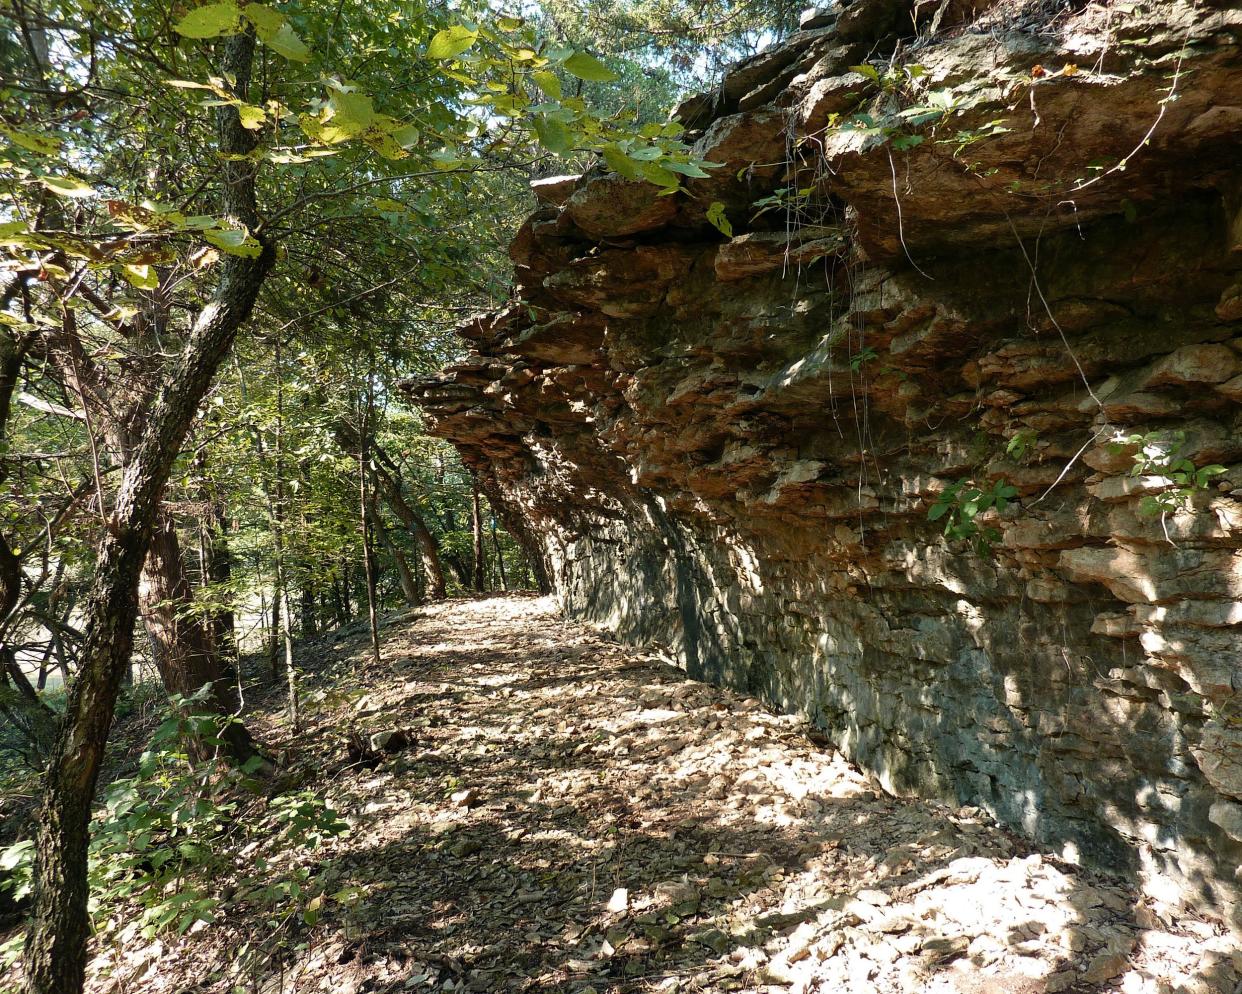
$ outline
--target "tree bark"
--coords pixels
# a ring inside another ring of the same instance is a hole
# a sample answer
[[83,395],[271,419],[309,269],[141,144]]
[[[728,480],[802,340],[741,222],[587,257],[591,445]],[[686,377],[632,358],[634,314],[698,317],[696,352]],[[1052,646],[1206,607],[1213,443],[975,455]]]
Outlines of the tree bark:
[[[212,584],[228,588],[232,578],[232,556],[228,538],[228,520],[217,504],[212,510],[212,517],[208,533],[207,560],[208,579]],[[223,607],[213,612],[211,618],[217,656],[221,661],[225,672],[231,669],[235,672],[239,661],[235,614],[231,607]]]
[[392,557],[397,570],[401,589],[408,606],[415,607],[421,603],[416,580],[403,551],[393,540],[384,523],[372,495],[369,511],[374,532]]
[[32,767],[40,767],[52,748],[56,734],[57,714],[42,701],[17,662],[11,646],[0,646],[0,711],[27,743],[22,752],[25,761]]
[[299,589],[299,600],[301,635],[307,638],[313,637],[318,634],[318,626],[315,591],[315,585],[310,578],[311,570],[309,563],[302,563],[303,579]]
[[472,522],[473,544],[473,565],[472,569],[474,588],[477,592],[485,592],[486,586],[484,544],[483,528],[480,493],[477,478],[472,475]]
[[443,599],[446,595],[445,581],[438,544],[422,517],[404,498],[396,481],[380,469],[377,477],[386,501],[398,519],[414,538],[427,580],[428,597],[434,600]]
[[489,515],[490,532],[495,553],[501,589],[507,591],[509,587],[506,571],[502,546],[498,536],[495,514]]
[[373,662],[377,665],[382,661],[378,630],[377,580],[371,538],[368,486],[368,444],[374,405],[373,384],[368,376],[365,408],[360,401],[361,417],[361,430],[359,434],[358,462],[359,472],[359,504],[358,508],[363,554],[364,577],[368,603],[368,614]]
[[[207,618],[194,608],[192,591],[175,526],[169,516],[160,514],[153,529],[148,554],[140,577],[139,605],[152,645],[155,665],[168,692],[189,698],[206,686],[207,691],[201,703],[202,709],[227,717],[237,715],[240,707],[232,675],[222,668],[214,637]],[[253,739],[241,722],[227,721],[220,735],[231,758],[243,762],[258,754]]]
[[[215,374],[242,324],[247,320],[276,255],[271,244],[265,244],[257,259],[229,256],[222,261],[220,283],[213,300],[199,313],[172,371],[154,400],[132,459],[128,461],[99,552],[85,611],[85,639],[80,672],[73,684],[47,770],[37,835],[33,918],[25,946],[25,994],[79,994],[83,987],[89,935],[87,861],[90,810],[123,670],[129,665],[137,607],[137,589],[160,499],[176,457]],[[224,215],[256,227],[253,166],[246,157],[255,139],[242,126],[235,106],[221,106],[216,112],[219,150],[226,156],[220,164]],[[243,100],[247,93],[254,48],[253,35],[243,32],[220,43],[222,75],[235,80],[234,91]]]

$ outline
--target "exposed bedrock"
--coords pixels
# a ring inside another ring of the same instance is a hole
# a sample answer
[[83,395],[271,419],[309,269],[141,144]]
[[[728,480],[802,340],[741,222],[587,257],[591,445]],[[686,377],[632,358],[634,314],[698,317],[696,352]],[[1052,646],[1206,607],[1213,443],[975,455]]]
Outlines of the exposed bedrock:
[[[898,0],[862,0],[812,19],[818,26],[735,68],[717,91],[678,108],[703,159],[724,164],[674,198],[605,173],[539,183],[540,208],[520,230],[512,248],[520,289],[512,307],[463,325],[472,356],[410,389],[440,434],[452,440],[547,572],[567,611],[634,640],[664,644],[694,676],[726,683],[808,716],[892,790],[981,804],[1026,833],[1135,874],[1154,895],[1242,925],[1242,58],[1242,3],[919,3],[919,24]],[[989,552],[941,534],[946,518],[928,520],[938,494],[964,477],[985,490],[1003,481],[1017,490],[1015,503],[976,522],[998,534]],[[1196,468],[1225,467],[1192,492],[1175,493],[1159,451],[1144,462],[1115,438],[1149,433]],[[735,233],[727,239],[704,220],[712,202],[723,203]],[[877,56],[876,80],[851,68]],[[902,112],[937,102],[948,114]]]

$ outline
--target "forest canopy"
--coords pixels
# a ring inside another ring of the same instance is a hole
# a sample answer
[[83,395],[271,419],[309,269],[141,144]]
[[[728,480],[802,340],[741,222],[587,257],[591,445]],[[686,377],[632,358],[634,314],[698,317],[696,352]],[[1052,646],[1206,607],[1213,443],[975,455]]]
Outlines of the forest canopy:
[[[114,711],[150,685],[170,704],[165,746],[124,789],[139,795],[158,770],[213,769],[221,782],[270,775],[273,761],[238,716],[248,680],[284,684],[293,728],[302,702],[295,643],[350,624],[368,625],[377,657],[379,616],[457,592],[542,586],[541,566],[451,447],[429,437],[397,385],[457,358],[453,327],[471,313],[504,304],[512,290],[506,243],[531,204],[530,179],[605,164],[671,192],[712,165],[695,160],[667,110],[682,95],[712,81],[725,65],[796,26],[797,6],[773,2],[638,0],[496,4],[295,0],[289,3],[11,0],[0,7],[0,248],[0,743],[5,771],[42,791],[36,839],[4,838],[0,887],[33,902],[24,959],[27,991],[60,994],[82,988],[90,895],[101,898],[101,872],[132,842],[111,799],[106,827],[89,828],[100,784]],[[152,928],[210,920],[210,906],[169,909],[153,896]]]

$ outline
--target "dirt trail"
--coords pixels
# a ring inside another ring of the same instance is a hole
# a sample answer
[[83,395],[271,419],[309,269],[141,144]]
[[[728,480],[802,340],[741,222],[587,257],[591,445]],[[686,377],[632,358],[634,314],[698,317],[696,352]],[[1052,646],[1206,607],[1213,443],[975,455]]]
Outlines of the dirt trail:
[[[1240,957],[1215,926],[1142,905],[1124,883],[1084,871],[995,828],[980,812],[888,797],[831,750],[814,744],[796,719],[769,714],[758,702],[691,681],[663,661],[556,618],[550,602],[525,596],[448,602],[386,629],[384,666],[362,671],[366,696],[316,712],[297,746],[336,770],[319,785],[355,825],[352,834],[334,843],[317,868],[328,891],[357,893],[357,903],[330,902],[283,973],[258,985],[263,992],[573,991],[1024,992],[1092,990],[1234,994]],[[370,769],[358,765],[341,773],[339,726],[351,720],[363,734],[408,728],[414,742]],[[180,988],[173,969],[155,969],[133,990],[231,990],[231,982],[202,970],[196,987]],[[363,642],[345,640],[322,653],[340,673],[366,664]],[[184,946],[185,963],[195,960],[193,935]]]

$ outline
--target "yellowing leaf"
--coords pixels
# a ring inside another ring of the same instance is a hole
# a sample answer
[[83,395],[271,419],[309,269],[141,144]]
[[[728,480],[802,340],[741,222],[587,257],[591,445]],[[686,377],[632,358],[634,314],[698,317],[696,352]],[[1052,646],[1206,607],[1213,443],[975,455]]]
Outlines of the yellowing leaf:
[[57,136],[0,126],[0,133],[4,134],[12,143],[40,155],[55,155],[60,149],[63,139]]
[[235,33],[240,24],[241,10],[233,2],[222,2],[209,4],[193,9],[174,25],[174,30],[186,37],[197,39],[209,39],[222,35]]
[[329,99],[329,105],[332,111],[331,124],[338,128],[349,138],[359,135],[374,123],[376,117],[371,98],[361,93],[338,90],[333,91]]
[[427,47],[427,54],[429,58],[440,60],[453,58],[471,48],[474,44],[478,37],[478,32],[462,25],[455,25],[437,32]]
[[588,81],[608,82],[617,80],[618,76],[597,59],[588,53],[579,51],[568,57],[563,64],[566,71],[579,78]]
[[121,267],[121,274],[130,284],[139,289],[150,290],[157,288],[159,282],[157,272],[149,265],[140,265],[126,264]]
[[96,192],[91,186],[71,177],[65,177],[44,175],[39,177],[39,181],[48,189],[59,196],[81,199],[95,196]]
[[198,271],[208,268],[216,262],[219,258],[219,253],[215,248],[201,247],[190,256],[190,262],[193,268]]
[[262,128],[267,120],[263,108],[253,105],[244,103],[239,105],[238,112],[242,126],[251,130],[257,130]]
[[240,11],[254,26],[261,38],[265,34],[274,34],[286,21],[285,15],[264,3],[249,3]]
[[725,212],[725,208],[723,202],[715,201],[710,206],[705,215],[707,220],[723,234],[727,237],[732,238],[733,234],[732,226]]
[[560,80],[555,74],[547,70],[538,70],[531,74],[532,79],[547,96],[555,100],[560,99],[562,92]]

